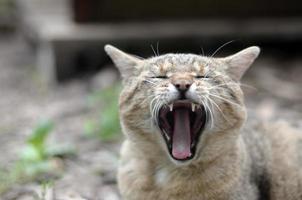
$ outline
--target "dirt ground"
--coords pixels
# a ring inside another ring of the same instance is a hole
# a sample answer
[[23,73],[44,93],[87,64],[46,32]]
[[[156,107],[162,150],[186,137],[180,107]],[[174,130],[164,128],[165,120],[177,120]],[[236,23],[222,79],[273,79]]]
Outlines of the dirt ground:
[[[47,196],[56,195],[56,199],[73,199],[116,200],[120,199],[116,186],[115,175],[117,166],[120,141],[105,143],[93,138],[85,137],[83,125],[86,119],[94,116],[99,112],[97,107],[91,107],[87,102],[87,98],[93,91],[102,86],[105,78],[112,82],[116,79],[116,75],[110,70],[85,80],[76,80],[65,83],[54,89],[47,88],[40,79],[34,65],[34,58],[32,53],[24,43],[20,37],[11,36],[0,38],[0,120],[0,166],[9,168],[18,158],[19,152],[25,144],[25,140],[39,119],[52,119],[56,125],[54,132],[51,136],[50,141],[73,145],[76,149],[76,156],[64,160],[64,175],[55,181],[52,189],[48,192]],[[259,59],[245,77],[243,83],[253,86],[244,88],[248,107],[252,116],[262,119],[268,120],[285,119],[302,131],[302,78],[302,58],[296,57],[264,56]],[[0,198],[4,200],[21,199],[33,199],[33,193],[41,191],[41,184],[34,182],[23,184],[16,184]]]

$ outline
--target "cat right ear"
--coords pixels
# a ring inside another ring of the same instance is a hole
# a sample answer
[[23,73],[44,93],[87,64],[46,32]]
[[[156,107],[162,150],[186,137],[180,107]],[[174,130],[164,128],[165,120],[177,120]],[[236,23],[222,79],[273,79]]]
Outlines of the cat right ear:
[[107,45],[109,44],[105,45],[104,49],[106,52],[110,57],[116,66],[119,70],[121,74],[122,78],[128,78],[134,75],[140,69],[138,69],[140,64],[144,61],[143,60],[134,56],[128,54],[118,49],[111,45]]
[[246,71],[251,65],[258,56],[260,52],[260,48],[256,46],[252,46],[252,47],[247,48],[233,55],[229,56],[225,58],[224,59],[228,66],[228,70],[227,70],[230,76],[235,80],[239,81]]

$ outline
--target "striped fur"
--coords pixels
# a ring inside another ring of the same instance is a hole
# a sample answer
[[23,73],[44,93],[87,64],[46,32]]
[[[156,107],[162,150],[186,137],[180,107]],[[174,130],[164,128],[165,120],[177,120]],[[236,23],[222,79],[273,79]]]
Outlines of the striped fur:
[[[231,56],[224,58],[213,58],[190,54],[168,54],[147,59],[141,59],[125,53],[111,46],[106,45],[105,49],[122,73],[124,88],[120,96],[120,116],[123,132],[126,137],[121,150],[121,159],[118,174],[118,182],[121,194],[125,200],[243,200],[295,200],[302,199],[302,174],[301,169],[302,157],[298,150],[302,143],[302,137],[284,123],[266,124],[255,123],[247,120],[243,94],[238,81],[259,54],[259,48],[251,47]],[[170,158],[166,146],[156,125],[154,114],[161,107],[175,99],[175,92],[171,84],[180,80],[187,81],[193,83],[190,89],[190,97],[202,104],[206,104],[212,115],[198,143],[196,156],[192,160],[181,163]],[[200,76],[207,78],[196,78]]]

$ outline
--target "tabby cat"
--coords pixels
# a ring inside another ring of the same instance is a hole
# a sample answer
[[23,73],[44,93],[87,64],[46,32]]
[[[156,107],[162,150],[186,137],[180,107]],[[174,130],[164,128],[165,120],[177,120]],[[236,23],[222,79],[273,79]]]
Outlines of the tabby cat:
[[128,54],[110,45],[106,45],[105,50],[120,71],[123,81],[123,89],[119,99],[120,120],[125,139],[121,149],[121,158],[118,173],[118,184],[123,199],[128,200],[272,200],[295,200],[302,199],[302,171],[300,165],[302,157],[297,148],[302,144],[301,136],[285,123],[279,122],[268,124],[248,120],[245,106],[243,93],[240,87],[240,79],[258,56],[260,49],[255,46],[247,48],[233,55],[222,58],[216,58],[190,54],[167,54],[144,59]]

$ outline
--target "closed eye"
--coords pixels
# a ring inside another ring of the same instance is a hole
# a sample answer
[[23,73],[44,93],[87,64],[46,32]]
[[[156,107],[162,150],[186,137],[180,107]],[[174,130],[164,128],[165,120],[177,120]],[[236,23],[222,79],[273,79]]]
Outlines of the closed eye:
[[166,76],[152,76],[154,77],[150,77],[153,78],[165,79],[169,78]]
[[198,75],[194,77],[198,79],[202,79],[211,78],[207,76]]

